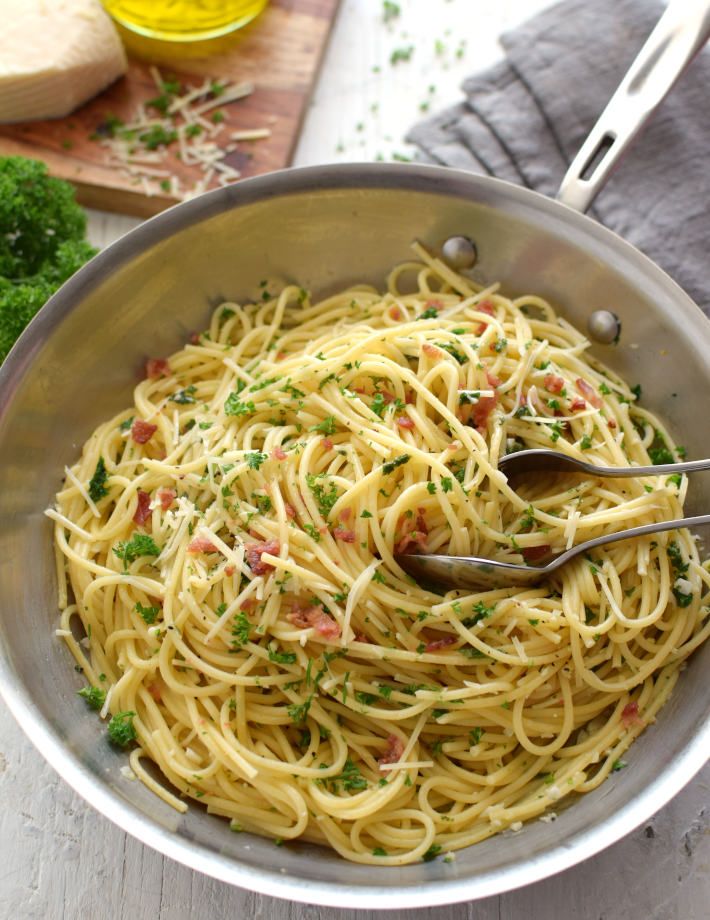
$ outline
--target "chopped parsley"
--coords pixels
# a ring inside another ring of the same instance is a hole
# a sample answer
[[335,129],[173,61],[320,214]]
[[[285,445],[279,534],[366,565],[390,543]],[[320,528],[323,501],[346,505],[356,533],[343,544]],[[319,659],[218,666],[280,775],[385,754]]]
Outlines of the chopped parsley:
[[668,447],[662,434],[656,430],[653,442],[651,446],[648,450],[649,457],[654,465],[675,463],[675,459],[671,451]]
[[266,495],[254,493],[252,496],[258,509],[260,514],[265,515],[272,509],[272,502],[270,497]]
[[398,48],[393,50],[390,56],[390,64],[393,66],[400,62],[405,62],[410,60],[414,51],[414,46],[410,44],[410,46]]
[[[398,17],[401,11],[399,4],[390,0],[383,0],[383,19],[386,23]],[[380,853],[373,851],[373,855],[386,855],[384,851]]]
[[146,556],[158,556],[161,550],[156,544],[152,537],[146,534],[135,533],[129,541],[121,541],[113,549],[114,554],[123,561],[125,569],[137,559]]
[[98,461],[93,475],[89,483],[88,492],[89,496],[93,502],[97,502],[108,494],[108,490],[106,486],[108,475],[103,457],[100,457]]
[[257,451],[249,452],[245,455],[248,468],[255,470],[259,470],[262,464],[268,459],[268,455],[265,453]]
[[403,454],[390,461],[386,462],[382,465],[382,470],[383,474],[388,474],[393,472],[398,467],[407,463],[410,459],[410,455]]
[[[685,579],[690,564],[684,561],[680,547],[676,541],[672,541],[667,548],[667,553],[676,581],[680,579]],[[679,607],[686,607],[690,605],[693,599],[693,593],[685,593],[675,585],[672,589],[674,596]]]
[[297,658],[296,654],[292,652],[282,652],[276,651],[270,647],[268,649],[268,657],[270,661],[280,664],[293,664],[296,662]]
[[483,601],[479,601],[472,607],[473,615],[463,620],[461,624],[468,628],[475,625],[484,619],[488,618],[494,612],[495,604],[489,608]]
[[345,762],[342,773],[328,782],[332,789],[337,789],[340,784],[345,791],[362,791],[368,787],[368,783],[365,777],[363,777],[357,765],[349,758]]
[[282,389],[282,391],[287,393],[292,397],[297,399],[305,397],[305,393],[288,382]]
[[246,612],[242,611],[235,616],[231,632],[233,638],[232,645],[235,648],[239,648],[248,642],[251,629],[251,625],[247,617]]
[[256,411],[253,401],[242,402],[238,397],[240,391],[238,390],[229,395],[224,404],[224,410],[226,415],[231,416],[241,416],[254,414]]
[[178,391],[170,396],[169,400],[182,405],[191,404],[195,403],[194,393],[196,392],[196,387],[192,385]]
[[580,444],[580,450],[589,450],[592,446],[592,440],[589,435],[585,434],[582,438]]
[[442,849],[441,845],[437,844],[432,844],[426,852],[422,855],[422,860],[426,862],[434,860],[440,853]]
[[160,607],[156,606],[143,606],[139,601],[135,606],[135,611],[139,614],[146,624],[151,625],[156,622],[155,621],[160,612]]
[[320,542],[321,535],[317,528],[313,524],[307,523],[303,525],[303,529],[316,543]]
[[313,693],[301,704],[293,704],[288,707],[287,712],[292,721],[296,724],[303,724],[306,720],[311,704]]
[[95,710],[100,710],[104,704],[106,696],[106,691],[100,688],[88,685],[77,692],[85,701],[89,707]]
[[385,396],[380,392],[376,392],[373,397],[370,408],[379,418],[383,417],[386,407]]
[[555,444],[559,439],[562,433],[562,426],[559,421],[555,422],[549,426],[550,438]]
[[318,432],[326,436],[334,434],[336,430],[336,425],[334,416],[328,416],[321,422],[310,429],[312,431]]
[[136,730],[133,724],[133,719],[137,713],[131,711],[119,712],[111,718],[107,728],[110,740],[114,744],[120,747],[125,747],[137,738]]
[[466,355],[459,351],[453,344],[437,342],[436,345],[449,354],[461,365],[462,365],[468,361]]
[[316,501],[320,513],[324,519],[327,519],[329,514],[339,497],[337,489],[334,483],[330,481],[326,483],[320,481],[326,476],[322,473],[320,474],[307,474],[307,483]]
[[422,320],[434,318],[438,318],[439,312],[435,307],[427,307],[417,318],[417,320]]
[[[139,139],[145,146],[149,150],[155,150],[160,146],[166,146],[174,142],[177,138],[177,132],[171,129],[167,129],[161,125],[154,125],[147,131],[139,135]],[[154,105],[164,97],[159,97],[151,102]]]

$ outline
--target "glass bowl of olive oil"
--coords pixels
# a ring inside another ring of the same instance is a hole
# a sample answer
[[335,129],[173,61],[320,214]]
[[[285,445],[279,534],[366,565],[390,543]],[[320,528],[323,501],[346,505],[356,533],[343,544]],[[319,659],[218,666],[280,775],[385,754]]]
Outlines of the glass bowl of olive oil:
[[132,32],[150,39],[166,42],[197,42],[220,37],[241,28],[262,12],[270,0],[102,0],[107,11],[119,25]]

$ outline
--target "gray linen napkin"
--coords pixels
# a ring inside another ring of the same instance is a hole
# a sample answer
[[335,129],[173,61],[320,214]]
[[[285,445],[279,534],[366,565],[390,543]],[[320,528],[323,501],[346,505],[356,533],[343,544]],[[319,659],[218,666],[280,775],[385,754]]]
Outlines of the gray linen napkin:
[[[507,58],[489,70],[464,81],[465,101],[420,123],[412,129],[407,138],[418,145],[423,159],[506,179],[553,196],[571,160],[595,122],[661,14],[663,8],[653,0],[567,0],[548,9],[501,38]],[[707,49],[700,54],[659,109],[654,118],[596,200],[590,213],[659,263],[710,316],[710,272],[708,264],[710,229],[710,55]]]

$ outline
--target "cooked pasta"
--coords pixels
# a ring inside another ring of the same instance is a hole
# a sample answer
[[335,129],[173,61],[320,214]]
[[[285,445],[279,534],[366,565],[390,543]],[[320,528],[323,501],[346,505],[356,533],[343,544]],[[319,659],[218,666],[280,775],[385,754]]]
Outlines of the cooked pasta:
[[601,534],[682,515],[687,479],[679,475],[614,480],[585,476],[537,475],[513,487],[496,468],[502,454],[525,447],[551,447],[599,465],[632,465],[672,459],[679,453],[661,422],[638,404],[638,393],[587,354],[588,341],[538,296],[507,297],[455,273],[417,244],[417,261],[400,265],[390,274],[386,293],[359,285],[315,303],[297,286],[263,290],[256,302],[217,307],[207,331],[167,359],[151,359],[131,406],[95,430],[66,478],[54,508],[62,635],[90,683],[81,694],[107,718],[113,742],[132,747],[131,769],[159,795],[183,811],[189,798],[230,819],[231,827],[287,841],[299,838],[329,845],[348,860],[390,867],[449,853],[534,818],[553,819],[558,800],[593,789],[624,764],[620,757],[669,697],[686,657],[708,636],[708,576],[691,533],[681,531],[612,544],[567,565],[551,581],[532,588],[439,593],[410,579],[394,561],[395,552],[436,552],[531,561]]

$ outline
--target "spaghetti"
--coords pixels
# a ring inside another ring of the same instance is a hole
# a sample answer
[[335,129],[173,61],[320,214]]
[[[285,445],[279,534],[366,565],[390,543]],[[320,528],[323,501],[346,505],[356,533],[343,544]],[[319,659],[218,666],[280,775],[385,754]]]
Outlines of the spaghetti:
[[[130,766],[156,793],[182,811],[193,797],[239,828],[285,841],[300,837],[329,845],[350,861],[392,866],[446,854],[538,816],[551,818],[558,799],[592,790],[623,763],[620,757],[669,697],[685,658],[708,636],[708,573],[687,530],[615,544],[569,564],[549,583],[532,588],[438,594],[412,582],[393,560],[395,551],[448,552],[528,561],[602,534],[682,515],[687,479],[677,476],[621,480],[545,475],[514,491],[496,467],[499,456],[522,447],[550,447],[601,465],[630,465],[672,459],[678,452],[659,420],[638,405],[637,393],[587,354],[588,342],[538,296],[507,299],[496,286],[481,289],[415,244],[418,261],[396,267],[384,293],[358,286],[316,303],[294,285],[243,306],[228,303],[215,310],[208,330],[167,360],[150,360],[132,406],[94,431],[48,514],[54,519],[62,612],[59,631],[91,684],[82,694],[111,719],[112,737],[121,744],[136,740]],[[146,770],[145,759],[155,762],[177,795]]]

